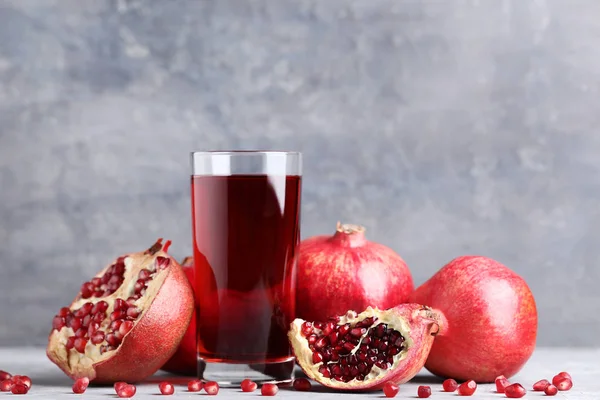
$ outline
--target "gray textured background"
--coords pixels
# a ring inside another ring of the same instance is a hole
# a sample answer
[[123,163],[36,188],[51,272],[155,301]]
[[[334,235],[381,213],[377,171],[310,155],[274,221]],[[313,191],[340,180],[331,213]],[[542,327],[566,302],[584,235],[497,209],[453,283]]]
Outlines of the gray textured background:
[[189,254],[191,246],[187,155],[190,150],[225,148],[297,149],[305,153],[303,236],[332,232],[337,219],[367,225],[369,237],[393,247],[408,261],[419,284],[452,257],[474,252],[499,259],[527,278],[537,298],[540,315],[540,345],[596,345],[600,325],[599,302],[600,212],[600,101],[600,2],[595,0],[417,1],[368,0],[354,1],[200,1],[0,0],[0,242],[0,345],[44,344],[53,312],[70,301],[80,283],[116,255],[145,247],[159,236],[171,237],[177,257]]

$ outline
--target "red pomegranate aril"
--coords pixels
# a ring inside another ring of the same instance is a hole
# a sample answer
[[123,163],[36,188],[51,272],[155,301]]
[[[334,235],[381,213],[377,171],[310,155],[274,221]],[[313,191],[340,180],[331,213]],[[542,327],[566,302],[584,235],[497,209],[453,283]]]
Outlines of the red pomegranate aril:
[[443,388],[445,392],[455,392],[458,387],[458,383],[453,379],[446,379],[443,383]]
[[115,347],[121,344],[121,339],[119,339],[114,333],[110,333],[105,337],[106,343],[107,343],[112,346],[116,346]]
[[515,383],[510,385],[505,388],[505,394],[507,398],[521,398],[525,396],[526,392],[526,391],[523,386],[518,383]]
[[470,396],[474,394],[477,388],[477,383],[473,380],[469,380],[459,385],[458,390],[458,394],[461,396]]
[[101,279],[102,278],[96,277],[91,280],[92,285],[96,287],[100,286],[102,284]]
[[83,338],[87,336],[87,329],[83,328],[79,328],[75,333],[75,337],[78,338]]
[[76,380],[73,385],[72,388],[73,393],[78,394],[80,394],[84,393],[89,385],[89,378],[85,377]]
[[[315,348],[320,349],[324,348],[327,344],[327,339],[324,337],[322,337],[318,339],[317,340],[315,343]],[[354,347],[353,345],[352,349]]]
[[150,270],[146,269],[141,269],[138,275],[138,279],[146,280],[150,277],[152,273]]
[[74,342],[74,346],[75,350],[81,353],[85,353],[85,349],[87,344],[87,340],[83,338],[76,338]]
[[249,379],[244,379],[241,383],[241,390],[244,392],[253,392],[257,387],[257,383],[256,383]]
[[93,308],[93,304],[89,302],[83,305],[78,309],[73,312],[74,317],[82,318],[89,314],[90,313],[92,308]]
[[302,325],[301,329],[302,333],[305,337],[308,336],[313,333],[313,325],[311,322],[307,321],[305,321]]
[[557,387],[552,384],[550,384],[545,388],[544,393],[548,396],[555,396],[558,392],[558,391]]
[[123,320],[116,320],[112,322],[111,322],[110,326],[109,326],[111,330],[116,331],[118,331],[120,327],[123,322]]
[[92,344],[97,345],[103,342],[105,338],[105,335],[103,331],[96,331],[91,338],[91,340]]
[[211,381],[204,383],[204,388],[205,392],[209,395],[215,395],[217,394],[219,390],[219,386],[217,382]]
[[169,382],[163,382],[159,383],[159,389],[162,395],[171,395],[173,394],[175,390],[173,384],[172,384]]
[[86,282],[82,284],[80,289],[82,298],[86,299],[91,297],[95,289],[93,285],[90,282]]
[[140,310],[136,308],[138,307],[132,306],[134,307],[129,307],[126,312],[127,317],[134,318],[134,319],[138,317],[140,313]]
[[58,316],[62,317],[66,317],[72,313],[68,307],[63,307],[59,310],[58,315]]
[[65,345],[65,348],[68,350],[72,349],[74,346],[75,337],[73,336],[72,336],[68,338]]
[[331,378],[331,372],[327,366],[325,366],[323,365],[319,367],[319,373],[321,374],[326,378]]
[[556,386],[557,386],[558,382],[565,378],[572,380],[571,375],[566,372],[560,372],[560,373],[554,376],[552,380],[552,384]]
[[315,365],[316,364],[323,361],[323,357],[321,353],[315,351],[314,353],[313,351],[312,360]]
[[113,386],[115,390],[115,392],[118,392],[120,389],[128,384],[127,382],[119,381],[120,382],[115,382]]
[[114,310],[126,310],[128,306],[127,305],[126,301],[120,298],[117,298],[114,303]]
[[82,326],[82,322],[81,318],[75,317],[73,317],[70,322],[70,325],[69,322],[68,318],[67,320],[67,326],[69,326],[75,331],[81,327]]
[[145,281],[141,279],[140,279],[135,283],[134,288],[134,293],[137,294],[141,293],[141,292],[146,286]]
[[28,390],[29,392],[29,387],[26,385],[22,383],[16,383],[12,386],[11,391],[11,393],[17,395],[22,395],[27,394]]
[[85,316],[82,321],[82,326],[85,328],[89,327],[89,325],[92,320],[92,315],[89,314]]
[[155,258],[157,259],[156,260],[157,268],[160,269],[164,269],[168,267],[170,263],[170,259],[165,257],[159,256]]
[[119,333],[123,336],[125,336],[133,328],[134,324],[132,321],[126,320],[121,325],[119,329]]
[[420,386],[418,387],[417,396],[420,398],[427,398],[431,396],[431,390],[430,386]]
[[567,391],[571,389],[573,385],[571,380],[567,378],[562,378],[562,379],[558,381],[555,385],[559,391]]
[[120,310],[116,310],[111,313],[110,318],[111,321],[114,321],[123,319],[126,315],[124,311]]
[[96,331],[98,331],[100,327],[101,326],[99,322],[94,322],[91,322],[89,327],[88,328],[88,333],[90,336],[90,337],[96,333]]
[[507,379],[502,376],[497,378],[496,378],[495,382],[496,388],[497,393],[505,393],[505,391],[506,387],[510,385],[510,383]]
[[57,315],[57,316],[54,317],[52,323],[52,328],[60,331],[66,324],[65,318]]
[[0,370],[0,381],[6,380],[7,379],[11,379],[12,377],[12,375],[6,371]]
[[98,323],[102,323],[106,317],[106,313],[104,312],[100,312],[96,314],[94,314],[94,316],[92,318],[93,321]]
[[279,389],[277,385],[272,383],[266,383],[262,385],[261,390],[261,394],[264,396],[275,396],[277,393]]
[[126,384],[121,386],[120,387],[117,391],[117,396],[121,398],[129,398],[134,396],[136,392],[136,387],[130,384]]
[[196,379],[188,382],[188,391],[191,392],[199,392],[203,387],[203,382],[200,380]]
[[94,305],[91,312],[92,314],[105,313],[108,308],[108,303],[105,301],[100,301],[95,304]]
[[533,384],[533,390],[536,391],[544,391],[545,389],[550,383],[548,380],[544,379]]
[[298,378],[294,380],[293,385],[293,386],[296,391],[310,391],[312,387],[312,386],[311,382],[307,379],[303,378]]
[[31,388],[32,383],[31,379],[27,376],[23,375],[15,375],[11,378],[14,384],[15,383],[20,383],[24,384],[29,388]]
[[366,333],[366,328],[354,328],[349,331],[350,335],[356,337],[360,337]]
[[383,387],[383,391],[385,396],[389,398],[395,397],[399,391],[399,386],[396,385],[392,383],[388,382]]
[[0,382],[0,392],[7,392],[11,391],[12,387],[14,384],[14,382],[13,381],[9,379],[5,379]]

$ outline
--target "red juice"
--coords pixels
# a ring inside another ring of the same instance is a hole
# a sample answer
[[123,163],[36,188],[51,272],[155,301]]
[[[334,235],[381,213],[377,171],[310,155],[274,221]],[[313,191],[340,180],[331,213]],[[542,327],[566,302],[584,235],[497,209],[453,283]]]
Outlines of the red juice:
[[234,175],[230,176],[192,176],[193,240],[196,281],[198,341],[198,357],[208,362],[263,363],[289,361],[292,357],[286,334],[290,323],[295,316],[296,249],[299,242],[299,225],[301,177],[277,175]]

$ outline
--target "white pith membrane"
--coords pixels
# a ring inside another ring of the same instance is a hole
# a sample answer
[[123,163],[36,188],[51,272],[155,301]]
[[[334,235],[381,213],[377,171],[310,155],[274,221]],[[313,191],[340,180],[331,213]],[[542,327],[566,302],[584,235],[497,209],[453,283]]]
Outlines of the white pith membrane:
[[[113,293],[106,297],[99,297],[81,298],[81,291],[69,307],[72,312],[81,308],[84,304],[89,303],[95,304],[104,301],[108,303],[105,316],[99,326],[94,332],[101,331],[105,332],[105,338],[102,342],[95,344],[91,342],[92,334],[83,338],[87,340],[83,354],[74,347],[67,350],[67,342],[70,337],[74,337],[76,331],[70,327],[65,325],[58,330],[53,328],[50,334],[47,351],[53,355],[53,359],[68,370],[76,374],[87,375],[93,370],[93,365],[110,358],[126,339],[133,328],[123,335],[117,334],[119,343],[115,346],[109,344],[106,339],[110,332],[116,333],[118,330],[113,331],[110,327],[112,323],[111,314],[115,309],[115,300],[120,299],[126,301],[134,295],[135,286],[141,270],[146,269],[151,272],[149,278],[145,280],[145,289],[141,290],[139,299],[132,301],[126,307],[138,310],[138,315],[133,318],[133,313],[128,316],[126,312],[121,321],[131,321],[134,325],[143,318],[151,303],[160,289],[168,274],[168,269],[171,264],[171,260],[167,254],[160,250],[151,254],[152,247],[147,252],[124,256],[123,262],[125,267],[122,284]],[[117,261],[99,272],[95,277],[102,277]]]
[[[294,319],[289,335],[294,353],[305,371],[309,378],[322,382],[327,381],[327,386],[349,389],[353,387],[363,387],[367,381],[374,385],[399,365],[406,358],[408,351],[414,344],[411,334],[411,327],[407,321],[392,310],[380,310],[376,308],[369,307],[360,314],[350,310],[345,316],[340,317],[336,325],[339,327],[348,324],[353,328],[360,322],[370,317],[374,319],[373,323],[360,338],[359,342],[351,351],[349,356],[356,354],[360,349],[364,339],[372,335],[372,331],[379,325],[383,324],[387,325],[386,330],[397,331],[404,339],[399,353],[393,356],[393,362],[384,369],[373,365],[362,381],[355,378],[348,381],[339,381],[332,376],[328,378],[318,371],[324,364],[324,362],[313,363],[313,352],[310,348],[309,340],[302,332],[302,326],[305,321],[301,319]],[[327,365],[330,371],[333,365],[340,364],[341,359],[335,362],[329,361]],[[322,329],[313,328],[313,332],[319,336],[323,333]]]

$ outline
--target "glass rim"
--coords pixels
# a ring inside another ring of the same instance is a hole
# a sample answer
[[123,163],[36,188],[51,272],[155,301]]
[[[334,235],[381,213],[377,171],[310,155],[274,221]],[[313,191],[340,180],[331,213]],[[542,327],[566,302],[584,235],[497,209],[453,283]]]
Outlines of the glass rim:
[[261,154],[268,155],[302,155],[301,151],[291,151],[269,150],[211,150],[207,151],[193,151],[189,153],[193,156],[198,155],[257,155]]

